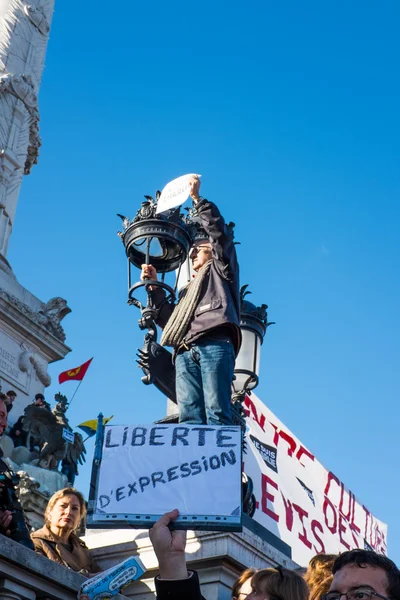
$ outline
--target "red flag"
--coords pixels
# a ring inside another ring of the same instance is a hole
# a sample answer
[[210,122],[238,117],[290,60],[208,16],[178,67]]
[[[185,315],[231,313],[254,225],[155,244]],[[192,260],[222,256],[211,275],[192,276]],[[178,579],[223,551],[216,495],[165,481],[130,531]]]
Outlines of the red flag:
[[75,380],[82,381],[93,359],[93,358],[84,363],[80,366],[76,368],[62,372],[59,376],[59,384],[63,383],[69,380]]

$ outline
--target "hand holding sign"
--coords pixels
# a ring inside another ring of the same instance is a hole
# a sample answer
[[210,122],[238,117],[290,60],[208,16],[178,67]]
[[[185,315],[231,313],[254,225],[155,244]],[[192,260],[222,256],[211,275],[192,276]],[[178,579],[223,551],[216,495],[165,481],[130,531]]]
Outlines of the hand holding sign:
[[199,191],[201,182],[200,181],[199,176],[195,175],[194,175],[190,177],[189,182],[189,194],[192,199],[195,203],[197,203],[199,199]]
[[185,558],[186,535],[186,531],[178,530],[170,531],[169,524],[178,517],[179,511],[175,509],[172,511],[164,514],[157,522],[149,532],[151,541],[159,563],[160,575],[161,579],[186,579],[188,575]]
[[198,200],[198,193],[200,185],[199,179],[200,175],[194,174],[188,174],[177,178],[167,184],[162,191],[159,200],[158,199],[156,214],[158,214],[179,206],[183,204],[188,199],[189,195],[196,201]]

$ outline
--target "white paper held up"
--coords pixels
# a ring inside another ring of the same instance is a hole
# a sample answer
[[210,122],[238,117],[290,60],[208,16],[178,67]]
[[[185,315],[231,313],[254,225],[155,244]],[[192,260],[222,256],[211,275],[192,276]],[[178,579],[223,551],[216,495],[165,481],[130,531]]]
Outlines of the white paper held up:
[[163,189],[157,204],[156,214],[158,214],[179,206],[185,202],[189,196],[189,184],[190,178],[194,176],[201,177],[201,175],[191,173],[178,177],[167,184]]

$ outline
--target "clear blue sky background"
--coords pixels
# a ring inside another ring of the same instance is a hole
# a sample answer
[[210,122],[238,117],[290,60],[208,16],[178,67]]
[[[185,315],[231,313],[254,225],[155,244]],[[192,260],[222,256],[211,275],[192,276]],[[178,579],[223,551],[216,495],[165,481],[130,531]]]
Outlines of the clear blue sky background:
[[[184,172],[202,172],[202,194],[217,202],[227,219],[235,221],[243,283],[249,283],[256,303],[269,303],[269,317],[277,323],[269,329],[263,348],[259,396],[323,463],[344,481],[375,515],[389,524],[389,554],[400,563],[399,486],[399,208],[399,24],[400,10],[397,2],[273,2],[269,0],[249,2],[123,2],[110,8],[94,2],[57,1],[40,97],[42,148],[39,164],[24,182],[8,257],[21,283],[45,301],[59,294],[67,299],[73,311],[63,322],[73,353],[50,369],[54,380],[47,397],[58,391],[57,373],[96,357],[69,412],[72,426],[98,414],[115,414],[115,423],[149,422],[165,415],[165,401],[159,392],[143,385],[133,358],[143,339],[137,325],[139,310],[126,306],[126,264],[122,245],[115,233],[121,224],[115,213],[134,215],[144,195],[153,192]],[[77,481],[87,491],[89,465]],[[71,395],[76,384],[68,383],[61,390]]]

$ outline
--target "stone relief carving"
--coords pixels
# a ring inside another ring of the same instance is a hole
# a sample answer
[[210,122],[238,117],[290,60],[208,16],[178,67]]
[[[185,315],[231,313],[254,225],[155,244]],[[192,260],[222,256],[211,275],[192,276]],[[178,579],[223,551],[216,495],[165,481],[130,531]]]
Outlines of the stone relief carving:
[[46,367],[40,360],[36,354],[28,350],[24,350],[19,356],[18,365],[22,372],[29,372],[30,365],[32,365],[37,377],[42,384],[47,388],[51,383],[51,378],[47,371]]
[[38,108],[38,100],[32,79],[29,75],[20,75],[8,73],[0,77],[0,94],[8,92],[12,94],[20,100],[24,105],[30,116],[30,121],[29,144],[27,151],[27,156],[24,168],[24,174],[29,174],[32,166],[38,162],[39,150],[41,143],[41,139],[39,133],[39,122],[40,118]]
[[23,471],[18,471],[17,474],[19,475],[20,479],[18,487],[19,489],[19,498],[23,509],[29,505],[31,501],[31,497],[34,492],[39,489],[40,483],[34,478],[30,476],[27,472]]
[[3,298],[12,304],[23,314],[37,324],[48,330],[54,336],[64,342],[66,338],[65,333],[60,323],[65,316],[71,312],[71,310],[67,305],[67,301],[60,297],[51,298],[47,303],[42,305],[42,308],[38,311],[33,311],[31,308],[16,297],[0,287],[0,298]]
[[31,5],[24,5],[24,11],[26,15],[33,25],[38,29],[41,34],[46,35],[50,32],[50,26],[44,12],[43,7],[35,7]]
[[[73,431],[69,425],[69,421],[65,414],[68,407],[68,402],[67,397],[59,393],[55,395],[56,405],[51,411],[31,404],[26,407],[24,412],[23,429],[27,434],[27,447],[33,447],[33,445],[39,449],[39,454],[38,458],[31,458],[30,462],[42,468],[52,470],[57,470],[60,462],[65,458],[76,469],[78,464],[84,464],[86,451],[82,435]],[[65,431],[69,432],[73,438],[73,443],[65,439]]]

